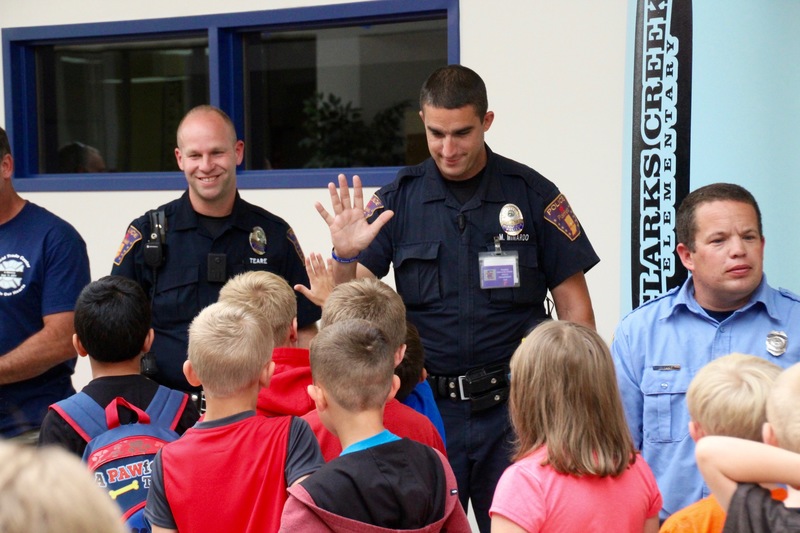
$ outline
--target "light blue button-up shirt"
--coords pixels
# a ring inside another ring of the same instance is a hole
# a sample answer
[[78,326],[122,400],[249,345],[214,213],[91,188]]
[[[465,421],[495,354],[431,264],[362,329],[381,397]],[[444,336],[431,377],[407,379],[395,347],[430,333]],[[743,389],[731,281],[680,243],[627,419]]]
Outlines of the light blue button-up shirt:
[[[694,443],[688,432],[689,415],[686,403],[686,392],[693,377],[708,362],[733,352],[750,354],[765,358],[785,368],[800,361],[800,297],[786,290],[770,288],[764,277],[748,303],[721,322],[710,317],[695,300],[691,276],[682,286],[642,305],[623,318],[616,331],[611,347],[624,407],[634,443],[650,466],[657,480],[663,499],[662,519],[709,494],[695,463]],[[786,332],[788,339],[785,353],[776,357],[767,352],[767,336],[774,331]]]

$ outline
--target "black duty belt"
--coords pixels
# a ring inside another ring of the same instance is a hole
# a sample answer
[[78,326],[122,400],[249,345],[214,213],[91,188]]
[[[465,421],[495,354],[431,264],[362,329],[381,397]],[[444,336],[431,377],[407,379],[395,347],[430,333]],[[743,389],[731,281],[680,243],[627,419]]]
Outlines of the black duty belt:
[[440,398],[446,398],[456,401],[470,401],[473,412],[485,410],[508,401],[510,383],[509,378],[509,366],[506,362],[482,368],[473,369],[460,376],[428,376],[428,380],[435,395]]
[[198,410],[201,415],[206,412],[206,400],[205,395],[203,389],[198,391],[184,391],[189,397],[190,402],[194,403]]

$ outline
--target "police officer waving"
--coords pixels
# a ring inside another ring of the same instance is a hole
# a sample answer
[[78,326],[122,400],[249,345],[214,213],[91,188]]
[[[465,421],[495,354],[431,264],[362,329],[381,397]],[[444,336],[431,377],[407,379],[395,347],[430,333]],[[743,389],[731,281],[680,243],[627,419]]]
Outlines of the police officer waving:
[[354,176],[352,201],[345,176],[339,175],[339,189],[329,184],[333,214],[319,204],[315,206],[330,228],[333,244],[334,274],[338,283],[362,276],[383,277],[393,265],[397,288],[407,307],[408,319],[419,329],[426,352],[426,366],[445,425],[449,458],[457,477],[463,505],[471,499],[481,531],[489,531],[489,511],[494,488],[510,457],[512,434],[507,415],[508,360],[527,331],[549,316],[544,302],[549,289],[559,318],[594,326],[594,316],[584,273],[599,261],[568,201],[552,183],[528,167],[493,153],[483,141],[495,115],[489,110],[484,82],[474,71],[453,64],[436,70],[421,87],[420,115],[424,123],[431,157],[419,165],[402,169],[394,182],[380,189],[364,207],[360,178]]

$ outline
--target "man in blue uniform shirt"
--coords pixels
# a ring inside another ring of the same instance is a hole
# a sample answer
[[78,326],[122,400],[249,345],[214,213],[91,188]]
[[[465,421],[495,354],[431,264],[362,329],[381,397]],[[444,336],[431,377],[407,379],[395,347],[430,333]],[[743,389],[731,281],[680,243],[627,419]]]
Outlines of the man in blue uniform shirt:
[[[187,180],[188,189],[180,198],[160,207],[166,219],[163,225],[148,213],[131,223],[115,258],[112,274],[122,275],[138,281],[152,299],[155,336],[152,351],[155,355],[156,373],[151,377],[167,386],[187,391],[192,389],[183,374],[182,367],[187,355],[187,328],[199,311],[217,300],[220,289],[227,279],[245,271],[266,270],[282,276],[291,284],[309,285],[302,251],[292,228],[282,219],[241,199],[236,187],[236,166],[242,162],[245,143],[237,139],[235,129],[229,117],[220,109],[205,105],[190,110],[180,123],[177,133],[176,159]],[[320,310],[303,296],[298,295],[298,344],[306,346],[315,333]]]
[[85,243],[72,226],[48,211],[21,198],[14,190],[12,180],[14,165],[7,133],[0,127],[0,435],[6,438],[16,437],[30,443],[36,443],[39,428],[50,404],[74,394],[71,381],[76,355],[72,345],[74,305],[79,293],[90,280],[89,262]]
[[493,153],[483,142],[495,116],[488,108],[485,84],[475,72],[458,64],[436,69],[422,87],[419,103],[431,157],[419,165],[402,169],[394,182],[380,189],[364,209],[360,180],[354,176],[354,197],[352,203],[345,176],[339,175],[339,192],[331,183],[332,215],[317,203],[317,209],[329,225],[333,242],[334,272],[337,282],[364,276],[384,276],[393,264],[397,289],[406,304],[409,321],[418,328],[426,352],[426,367],[446,429],[448,457],[456,475],[463,505],[470,499],[482,532],[490,531],[488,511],[497,481],[509,462],[512,434],[507,415],[508,360],[526,333],[549,315],[544,304],[548,289],[552,294],[558,317],[594,327],[594,317],[584,273],[599,261],[568,202],[555,185],[530,168]]
[[718,183],[696,189],[685,198],[678,210],[676,228],[680,260],[692,274],[682,286],[644,304],[623,318],[616,331],[612,345],[619,385],[634,443],[653,470],[663,497],[662,519],[709,494],[695,463],[694,443],[688,432],[689,415],[684,397],[690,382],[699,369],[712,360],[732,352],[754,354],[786,368],[800,360],[800,299],[789,291],[770,288],[763,273],[764,242],[760,210],[752,194],[738,185]]

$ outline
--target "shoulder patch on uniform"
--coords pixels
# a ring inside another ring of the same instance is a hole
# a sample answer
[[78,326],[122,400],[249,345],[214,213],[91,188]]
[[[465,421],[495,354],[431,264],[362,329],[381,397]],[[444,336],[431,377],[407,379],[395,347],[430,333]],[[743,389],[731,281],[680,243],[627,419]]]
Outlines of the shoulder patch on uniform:
[[123,240],[120,245],[113,263],[117,266],[121,264],[128,252],[132,249],[134,245],[142,239],[142,235],[140,231],[132,225],[130,225]]
[[304,254],[300,245],[297,237],[292,228],[290,227],[287,231],[286,235],[287,239],[291,242],[294,248],[302,263],[305,264]]
[[385,208],[383,202],[376,194],[373,195],[364,210],[364,214],[365,218],[370,218],[377,210]]
[[555,226],[566,236],[572,241],[579,237],[581,233],[580,224],[578,220],[566,198],[563,194],[559,194],[545,209],[544,214],[544,218]]

